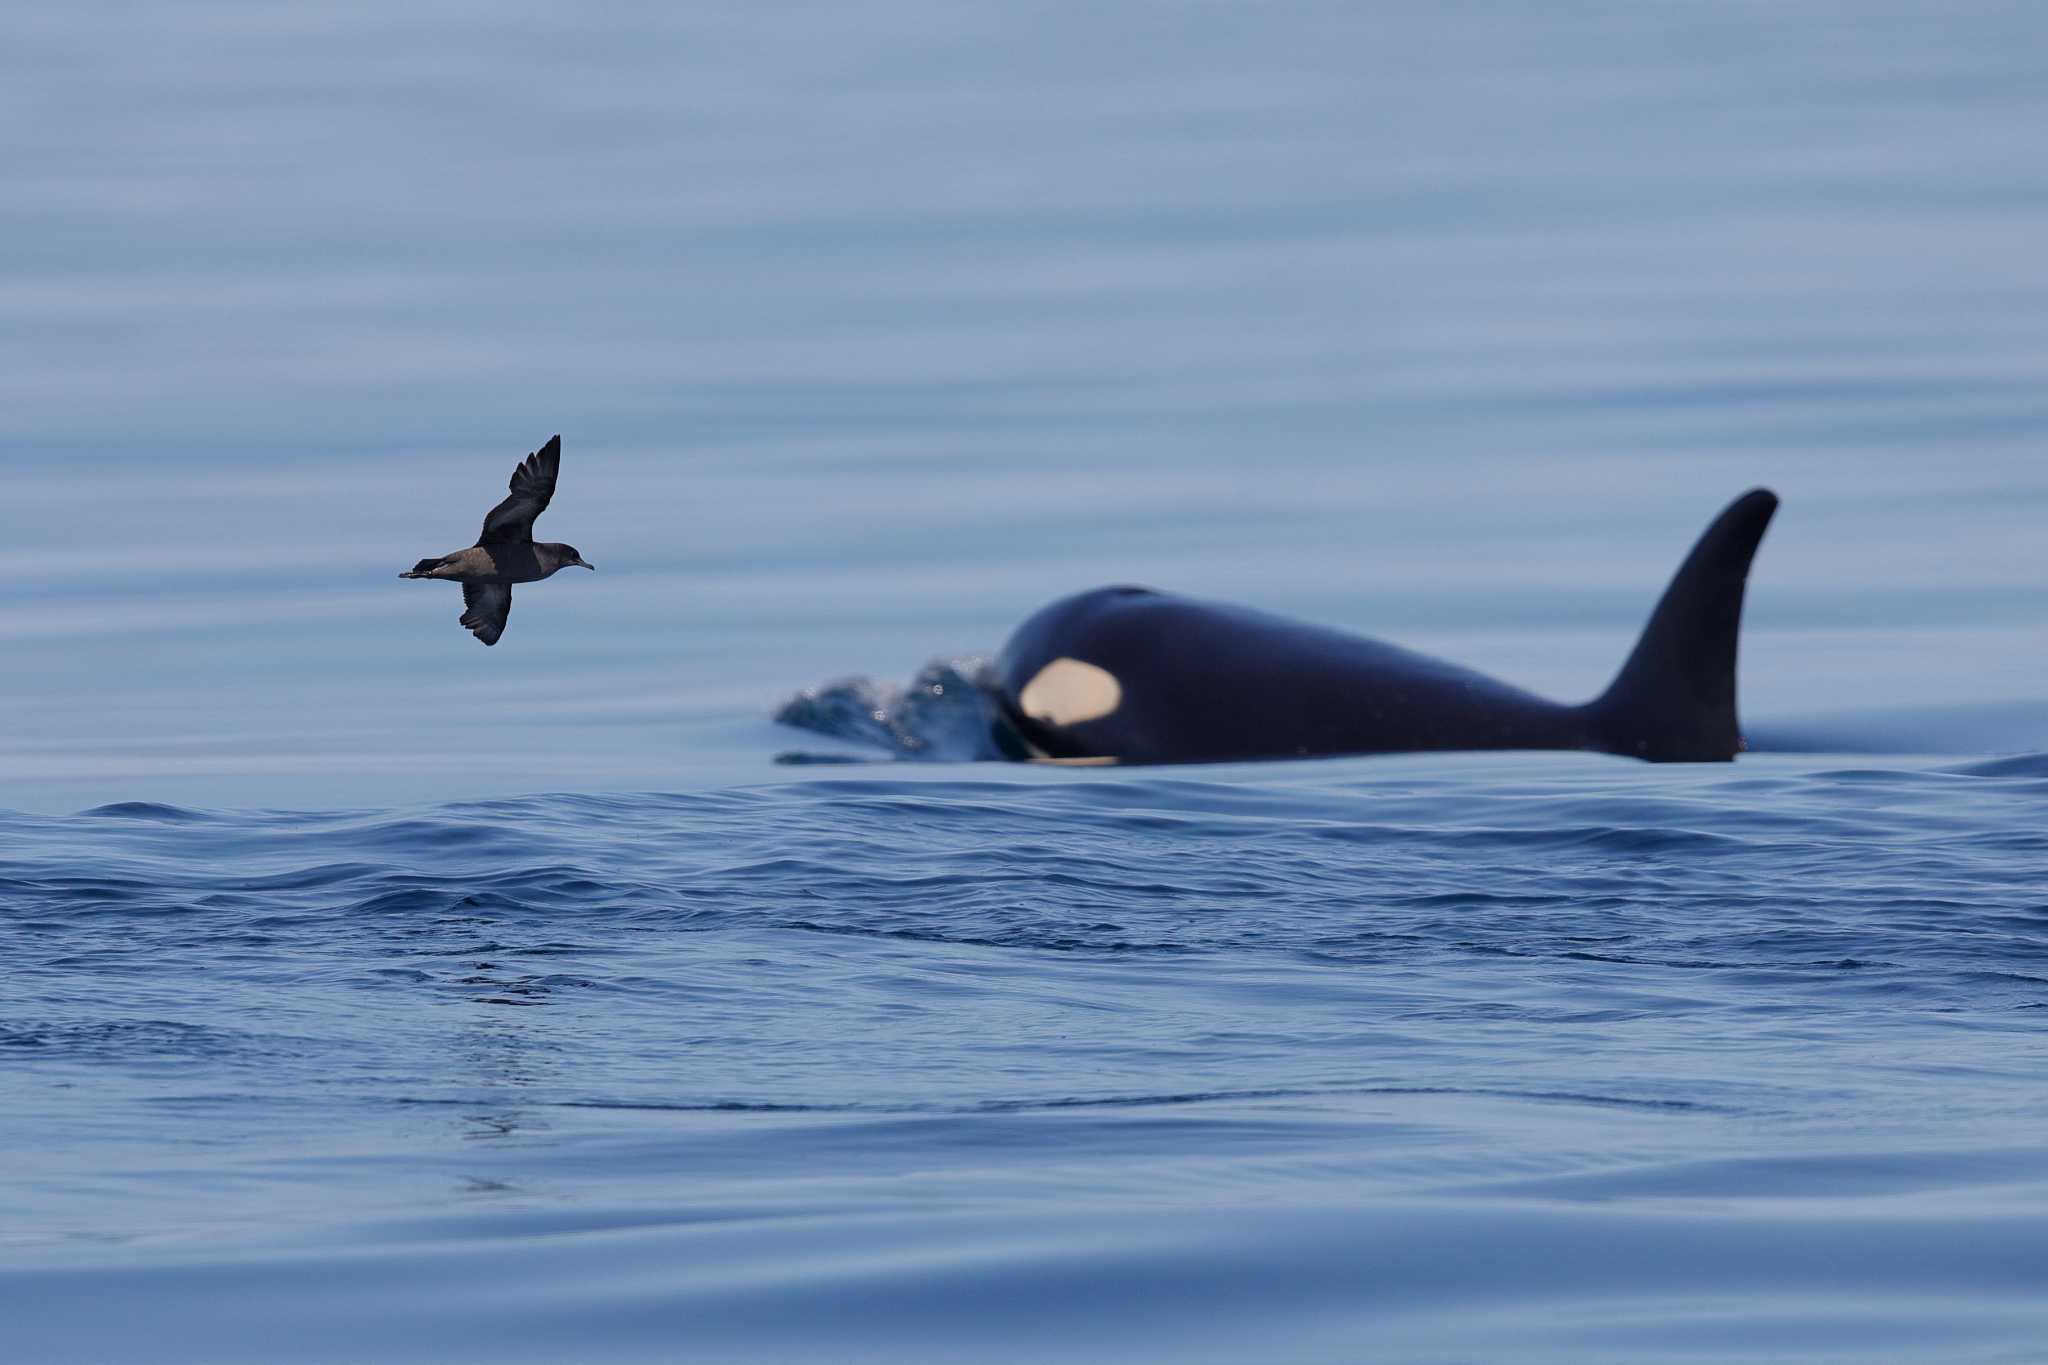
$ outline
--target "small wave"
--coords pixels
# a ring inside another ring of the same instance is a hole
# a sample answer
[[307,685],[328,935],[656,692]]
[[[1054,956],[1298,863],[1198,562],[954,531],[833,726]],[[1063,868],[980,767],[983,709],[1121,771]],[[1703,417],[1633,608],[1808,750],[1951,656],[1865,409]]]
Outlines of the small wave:
[[1021,926],[1009,933],[977,933],[952,930],[823,923],[810,920],[794,920],[780,926],[791,932],[823,934],[859,938],[887,939],[918,943],[937,943],[964,947],[1023,948],[1041,952],[1102,954],[1108,956],[1158,954],[1183,955],[1201,952],[1199,946],[1169,941],[1142,942],[1119,937],[1096,940],[1071,933],[1050,932],[1037,924]]
[[404,916],[422,912],[442,911],[448,908],[456,896],[444,888],[408,887],[384,892],[346,907],[341,913],[358,916],[398,915]]
[[530,839],[530,835],[513,836],[492,825],[445,819],[410,818],[381,822],[359,830],[356,836],[369,846],[442,849],[483,845],[516,837]]
[[1959,775],[2000,778],[2048,778],[2048,753],[2036,753],[1989,760],[1945,770]]
[[359,861],[318,864],[282,873],[253,876],[236,881],[235,890],[243,892],[275,892],[313,890],[339,885],[379,875],[383,870],[382,865]]
[[147,1060],[213,1060],[230,1054],[249,1052],[257,1036],[212,1026],[167,1019],[79,1023],[24,1023],[0,1025],[0,1048],[46,1050],[74,1059],[123,1062]]
[[[551,1107],[570,1109],[591,1109],[636,1112],[779,1114],[840,1113],[876,1113],[899,1112],[886,1107],[848,1104],[752,1102],[732,1100],[689,1102],[572,1100],[561,1102]],[[419,1101],[423,1103],[447,1103],[443,1101]]]
[[[676,1100],[672,1101],[592,1098],[562,1100],[543,1106],[548,1108],[691,1114],[847,1114],[972,1117],[1088,1110],[1150,1109],[1329,1100],[1417,1097],[1469,1098],[1633,1110],[1649,1113],[1734,1113],[1724,1106],[1699,1101],[1574,1090],[1384,1084],[1251,1087],[1091,1095],[1083,1094],[998,1097],[955,1103],[818,1102],[726,1099]],[[448,1107],[475,1107],[468,1099],[405,1097],[394,1104]]]
[[1308,831],[1309,837],[1343,843],[1406,843],[1425,839],[1451,846],[1572,849],[1634,855],[1673,852],[1713,853],[1743,846],[1746,841],[1734,836],[1689,829],[1594,825],[1519,829],[1511,828],[1444,830],[1402,825],[1345,824],[1325,826]]
[[213,818],[201,812],[173,806],[146,802],[133,801],[107,804],[80,812],[79,818],[127,819],[174,823],[199,823]]

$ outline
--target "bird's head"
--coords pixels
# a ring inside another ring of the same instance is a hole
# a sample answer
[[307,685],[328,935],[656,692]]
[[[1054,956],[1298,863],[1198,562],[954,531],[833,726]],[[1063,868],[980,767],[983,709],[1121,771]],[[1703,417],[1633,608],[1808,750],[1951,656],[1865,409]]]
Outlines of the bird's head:
[[594,566],[584,560],[573,546],[558,543],[547,547],[553,551],[556,562],[556,568],[569,567],[582,567],[594,571]]

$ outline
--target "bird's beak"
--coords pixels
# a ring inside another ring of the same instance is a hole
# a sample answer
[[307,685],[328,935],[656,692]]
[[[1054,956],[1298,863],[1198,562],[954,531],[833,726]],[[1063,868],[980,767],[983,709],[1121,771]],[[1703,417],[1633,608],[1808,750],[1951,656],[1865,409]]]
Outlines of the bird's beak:
[[595,572],[595,566],[585,561],[578,560],[580,566]]

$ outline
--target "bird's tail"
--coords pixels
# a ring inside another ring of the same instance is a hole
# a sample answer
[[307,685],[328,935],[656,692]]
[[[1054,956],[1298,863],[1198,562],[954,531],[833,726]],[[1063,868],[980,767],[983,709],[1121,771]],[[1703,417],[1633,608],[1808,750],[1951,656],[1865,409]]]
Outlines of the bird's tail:
[[1744,747],[1736,711],[1737,639],[1750,564],[1779,501],[1770,491],[1756,488],[1731,504],[1702,536],[1660,600],[1636,648],[1607,692],[1587,707],[1598,748],[1655,761],[1727,761]]
[[423,559],[417,562],[412,570],[402,573],[399,577],[407,579],[416,579],[430,577],[433,570],[446,562],[446,556]]

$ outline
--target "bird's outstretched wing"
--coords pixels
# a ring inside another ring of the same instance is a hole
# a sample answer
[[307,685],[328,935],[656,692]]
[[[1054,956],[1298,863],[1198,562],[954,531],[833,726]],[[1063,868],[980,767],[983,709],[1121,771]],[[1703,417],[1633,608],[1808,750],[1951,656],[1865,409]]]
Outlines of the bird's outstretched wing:
[[495,645],[502,635],[508,619],[511,601],[510,585],[466,582],[463,586],[466,611],[460,619],[461,624],[472,631],[485,646]]
[[509,483],[510,495],[488,514],[477,544],[482,545],[531,542],[534,521],[547,507],[554,491],[559,470],[560,437],[556,434],[538,451],[527,456],[515,469]]

